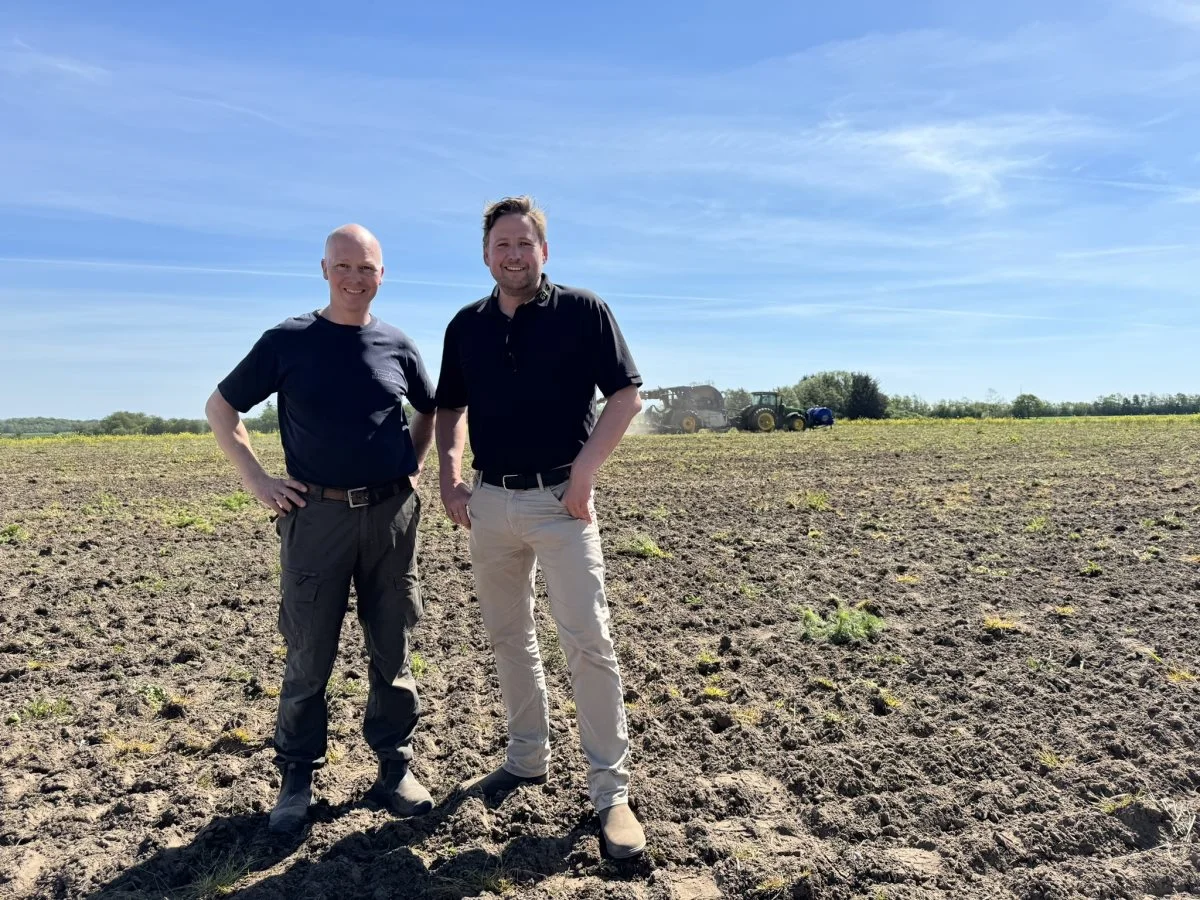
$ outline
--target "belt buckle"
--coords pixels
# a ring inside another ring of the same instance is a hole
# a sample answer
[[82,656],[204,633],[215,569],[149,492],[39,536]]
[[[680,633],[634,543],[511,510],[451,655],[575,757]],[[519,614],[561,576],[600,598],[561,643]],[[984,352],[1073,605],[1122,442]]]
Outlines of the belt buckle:
[[501,478],[501,487],[506,490],[514,490],[507,487],[507,479],[510,477],[518,477],[519,472],[518,474],[514,474],[504,475]]
[[[361,487],[346,490],[346,498],[350,508],[361,508],[369,505],[370,499],[367,487]],[[361,502],[356,502],[355,494],[362,496]]]

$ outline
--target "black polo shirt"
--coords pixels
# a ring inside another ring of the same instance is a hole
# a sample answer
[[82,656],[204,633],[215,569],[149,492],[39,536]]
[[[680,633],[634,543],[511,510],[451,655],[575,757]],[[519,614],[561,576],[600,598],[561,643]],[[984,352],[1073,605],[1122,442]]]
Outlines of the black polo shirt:
[[595,398],[596,387],[607,397],[628,386],[643,383],[616,321],[605,302],[587,290],[552,284],[545,276],[536,297],[519,307],[511,319],[500,310],[498,291],[461,309],[446,329],[436,405],[448,409],[466,408],[474,468],[501,474],[532,474],[571,464],[589,437],[597,417]]

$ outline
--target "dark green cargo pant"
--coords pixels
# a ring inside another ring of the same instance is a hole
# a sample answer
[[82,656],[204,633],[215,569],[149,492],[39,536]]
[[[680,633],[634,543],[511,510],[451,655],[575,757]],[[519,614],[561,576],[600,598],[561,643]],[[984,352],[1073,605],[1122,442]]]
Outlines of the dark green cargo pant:
[[276,527],[281,539],[281,607],[278,626],[287,644],[286,668],[280,698],[274,742],[277,766],[295,762],[324,765],[327,746],[328,718],[326,687],[334,665],[352,579],[357,593],[357,610],[369,655],[369,690],[363,727],[365,739],[381,759],[410,760],[420,705],[410,666],[409,637],[423,611],[418,585],[416,552],[421,503],[416,491],[408,490],[373,506],[351,508],[346,501],[307,499],[307,505],[277,519]]

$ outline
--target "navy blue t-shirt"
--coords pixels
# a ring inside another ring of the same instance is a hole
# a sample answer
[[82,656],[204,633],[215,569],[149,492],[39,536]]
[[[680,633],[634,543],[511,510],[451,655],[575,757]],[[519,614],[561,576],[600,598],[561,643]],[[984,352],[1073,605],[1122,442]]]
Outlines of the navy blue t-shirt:
[[415,473],[418,465],[402,402],[405,397],[421,414],[435,411],[434,389],[415,344],[400,330],[373,317],[367,326],[338,325],[312,312],[288,319],[265,332],[235,369],[217,387],[230,406],[243,413],[277,392],[280,429],[288,473],[295,479],[328,487],[349,488],[381,484]]

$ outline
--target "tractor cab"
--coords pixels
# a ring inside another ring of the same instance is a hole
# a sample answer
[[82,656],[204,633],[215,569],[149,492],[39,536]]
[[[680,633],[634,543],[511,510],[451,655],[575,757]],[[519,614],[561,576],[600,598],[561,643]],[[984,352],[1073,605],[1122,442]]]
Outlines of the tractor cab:
[[807,424],[804,411],[783,405],[778,391],[760,391],[751,393],[752,402],[738,415],[738,425],[742,430],[758,432],[770,432],[779,429],[794,431],[804,430]]

